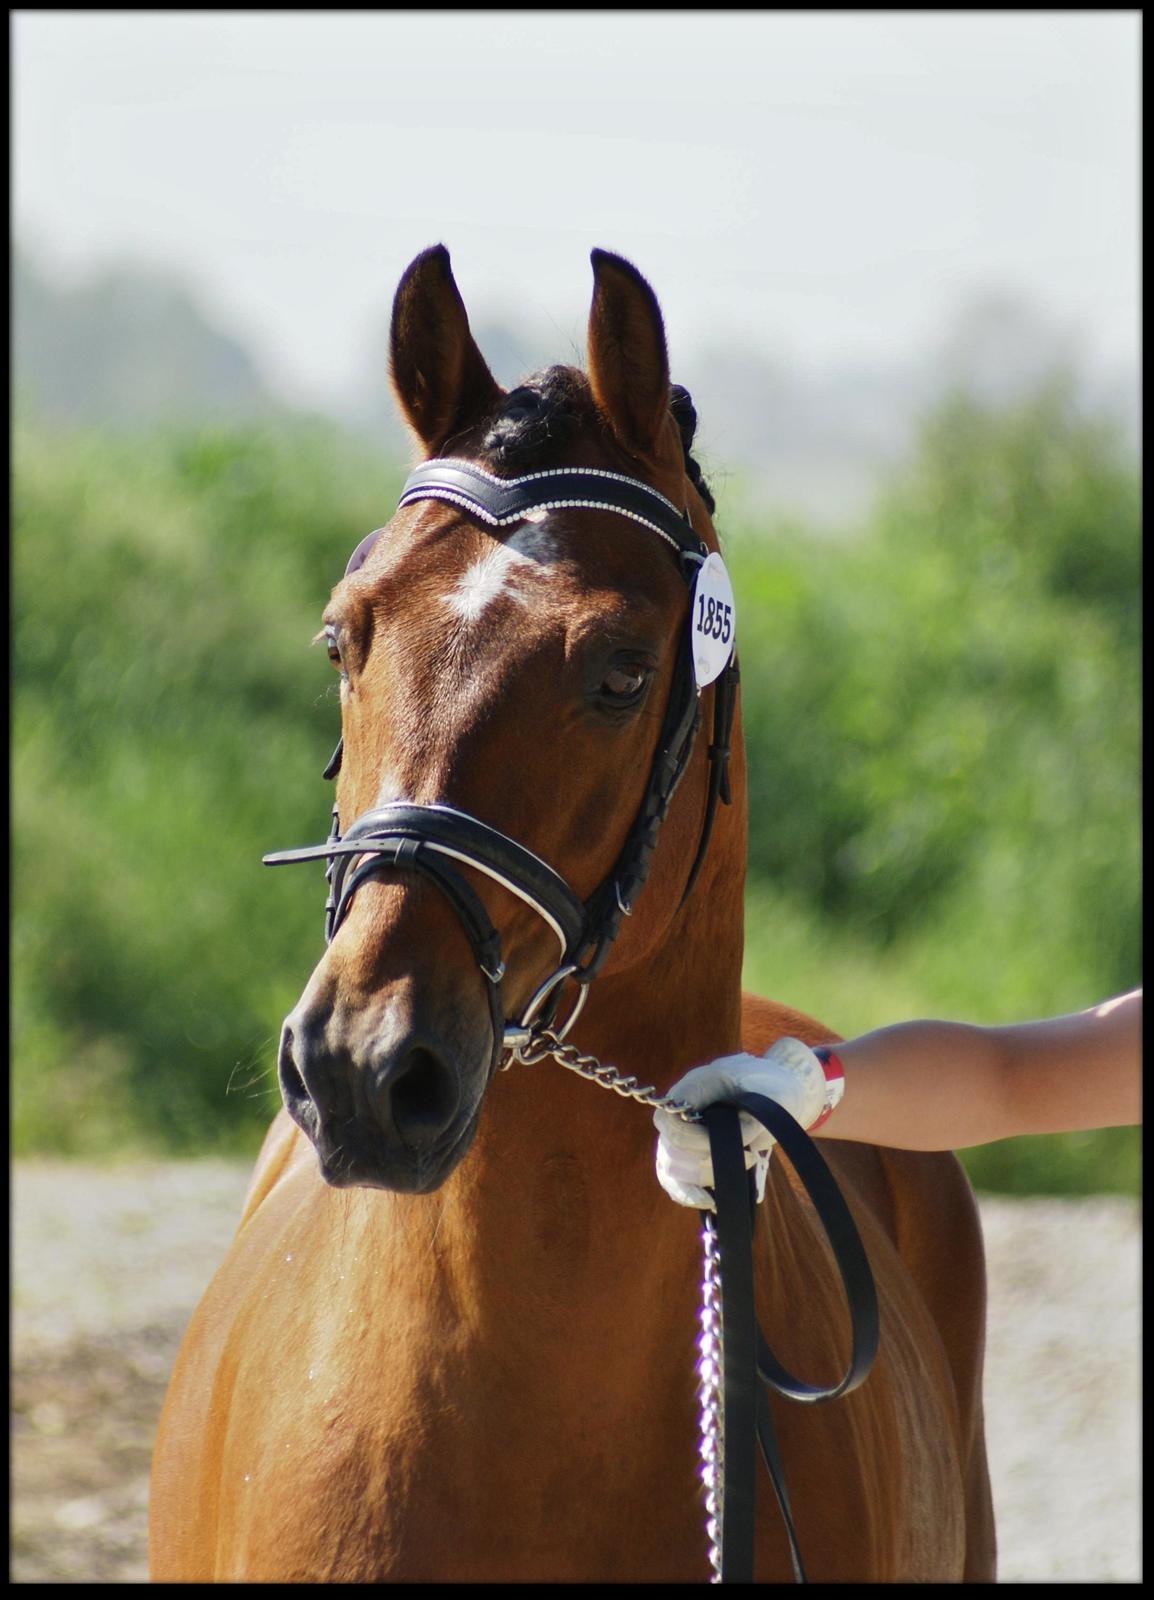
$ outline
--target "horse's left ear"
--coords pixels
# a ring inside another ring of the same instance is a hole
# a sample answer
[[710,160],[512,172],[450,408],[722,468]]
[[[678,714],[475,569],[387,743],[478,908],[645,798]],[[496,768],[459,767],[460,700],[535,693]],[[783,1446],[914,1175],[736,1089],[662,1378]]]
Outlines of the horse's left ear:
[[591,254],[594,276],[594,291],[588,330],[589,375],[595,399],[607,417],[620,444],[632,454],[651,456],[657,453],[658,439],[670,413],[670,381],[663,320],[656,296],[645,278],[624,258],[595,248]]
[[429,454],[436,455],[453,435],[484,419],[504,393],[492,375],[471,334],[464,304],[450,269],[449,251],[441,244],[424,251],[410,265],[401,279],[394,299],[391,328],[391,374],[396,397],[408,421]]

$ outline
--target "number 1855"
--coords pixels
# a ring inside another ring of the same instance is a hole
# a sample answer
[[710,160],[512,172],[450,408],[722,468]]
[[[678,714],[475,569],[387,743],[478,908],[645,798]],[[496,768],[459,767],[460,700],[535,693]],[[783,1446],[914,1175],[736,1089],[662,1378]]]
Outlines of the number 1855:
[[698,598],[698,614],[695,626],[698,634],[727,644],[732,636],[732,616],[733,608],[730,604],[717,601],[714,596],[701,594]]

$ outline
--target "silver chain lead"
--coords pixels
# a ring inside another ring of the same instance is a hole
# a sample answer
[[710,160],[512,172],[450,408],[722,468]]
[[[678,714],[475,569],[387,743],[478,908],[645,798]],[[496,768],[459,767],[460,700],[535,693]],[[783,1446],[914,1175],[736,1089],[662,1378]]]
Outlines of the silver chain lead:
[[[721,1404],[723,1360],[720,1258],[713,1216],[706,1214],[702,1226],[703,1269],[698,1369],[700,1416],[700,1467],[704,1496],[712,1584],[722,1582],[721,1538],[724,1474]],[[514,1058],[530,1066],[551,1058],[588,1080],[652,1108],[661,1108],[687,1122],[700,1121],[700,1112],[684,1103],[659,1093],[652,1085],[642,1085],[635,1076],[624,1074],[558,1039],[554,1033],[542,1028],[514,1052]]]
[[642,1085],[635,1076],[623,1074],[611,1066],[603,1065],[596,1057],[582,1053],[573,1045],[564,1043],[548,1029],[534,1031],[528,1042],[514,1051],[514,1058],[528,1065],[534,1065],[551,1057],[567,1068],[627,1098],[631,1098],[651,1107],[665,1110],[688,1122],[700,1121],[700,1112],[685,1103],[661,1094],[651,1085]]
[[722,1582],[721,1534],[724,1492],[724,1438],[721,1419],[723,1368],[721,1279],[719,1247],[712,1215],[705,1215],[702,1226],[703,1272],[699,1350],[700,1454],[712,1583]]

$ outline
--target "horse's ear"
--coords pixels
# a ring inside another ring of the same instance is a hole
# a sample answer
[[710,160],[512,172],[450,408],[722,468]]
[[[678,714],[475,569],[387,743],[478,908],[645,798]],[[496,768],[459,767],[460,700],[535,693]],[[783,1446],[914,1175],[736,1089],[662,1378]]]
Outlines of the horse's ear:
[[424,251],[407,268],[396,291],[392,314],[390,359],[391,377],[399,405],[428,453],[435,456],[452,436],[484,418],[504,392],[493,377],[470,332],[466,310],[451,271],[449,251],[441,244]]
[[642,275],[624,258],[595,248],[591,255],[594,274],[594,291],[588,330],[589,375],[595,399],[607,417],[618,440],[630,454],[655,455],[657,441],[669,415],[670,381],[663,320],[654,291]]

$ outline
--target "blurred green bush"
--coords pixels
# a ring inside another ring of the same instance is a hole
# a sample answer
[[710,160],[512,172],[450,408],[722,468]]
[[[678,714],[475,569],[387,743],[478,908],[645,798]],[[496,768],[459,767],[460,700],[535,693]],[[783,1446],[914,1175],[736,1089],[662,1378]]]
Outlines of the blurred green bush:
[[[316,423],[114,439],[17,430],[15,446],[13,1128],[17,1150],[252,1149],[276,1104],[276,1035],[320,951],[321,884],[259,868],[264,850],[324,836],[329,795],[318,777],[338,734],[339,710],[326,663],[309,645],[330,587],[357,539],[390,516],[402,473],[333,429]],[[1008,413],[956,397],[929,419],[915,459],[864,527],[839,540],[732,512],[719,517],[738,596],[752,806],[746,982],[815,1012],[846,1034],[920,1013],[1006,1021],[1076,1009],[1139,982],[1139,515],[1137,471],[1106,423],[1079,415],[1069,391],[1056,384]],[[1126,1130],[995,1146],[966,1157],[979,1184],[1072,1193],[1138,1186],[1138,1133]]]
[[390,517],[401,477],[330,429],[314,425],[223,434],[203,432],[128,439],[17,434],[15,479],[14,922],[14,1134],[17,1147],[86,1152],[137,1142],[183,1151],[247,1147],[278,1102],[273,1067],[279,1024],[318,955],[323,881],[308,884],[260,867],[265,849],[327,835],[330,797],[319,777],[340,732],[335,679],[311,641],[329,591],[357,539]]
[[[958,996],[974,1006],[987,989],[1019,1008],[1088,987],[1089,1000],[1139,972],[1139,511],[1137,475],[1100,424],[1079,419],[1068,392],[1055,387],[1010,414],[990,415],[961,398],[946,405],[926,428],[916,463],[885,499],[864,536],[831,544],[738,532],[746,727],[751,749],[751,862],[753,871],[837,922],[853,924],[879,946],[945,926],[982,962]],[[1006,995],[1003,972],[1014,982],[1024,948],[1034,953],[1026,964],[1049,974],[1048,989]]]

